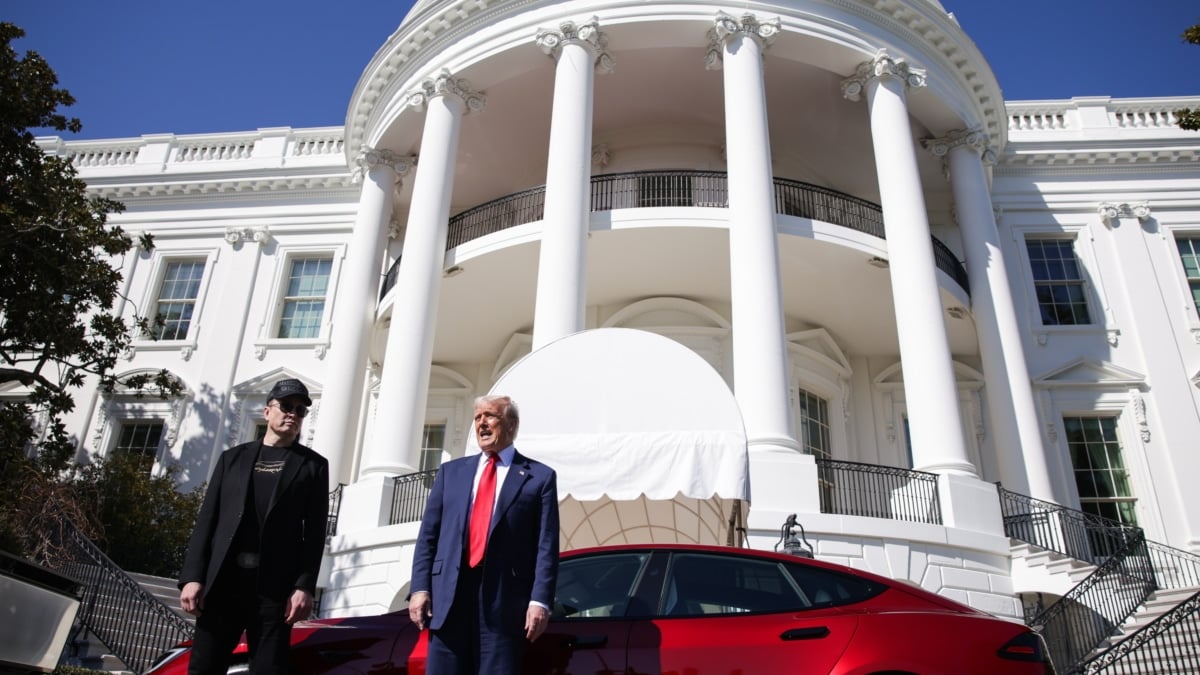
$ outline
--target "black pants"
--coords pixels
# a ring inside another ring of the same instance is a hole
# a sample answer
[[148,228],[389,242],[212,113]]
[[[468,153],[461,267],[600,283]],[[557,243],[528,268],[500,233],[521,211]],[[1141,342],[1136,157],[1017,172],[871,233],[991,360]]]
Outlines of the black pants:
[[249,669],[255,675],[286,675],[289,671],[288,659],[291,625],[285,622],[286,599],[281,600],[261,597],[257,589],[257,570],[242,570],[228,564],[218,576],[211,591],[205,598],[203,610],[197,620],[188,670],[189,675],[225,675],[232,661],[232,652],[245,630],[249,649]]

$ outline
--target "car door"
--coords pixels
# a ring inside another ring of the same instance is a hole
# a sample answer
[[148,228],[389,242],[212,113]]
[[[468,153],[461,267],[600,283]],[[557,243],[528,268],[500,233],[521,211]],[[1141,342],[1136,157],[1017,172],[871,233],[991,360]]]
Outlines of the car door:
[[635,587],[650,556],[647,551],[619,551],[565,558],[560,562],[555,601],[548,630],[527,650],[523,671],[532,674],[573,675],[614,675],[626,672],[626,648],[630,623],[626,617]]
[[807,597],[780,562],[732,554],[676,551],[665,576],[658,616],[651,621],[633,623],[628,638],[628,660],[631,673],[741,674],[828,673],[848,645],[858,622],[854,615]]

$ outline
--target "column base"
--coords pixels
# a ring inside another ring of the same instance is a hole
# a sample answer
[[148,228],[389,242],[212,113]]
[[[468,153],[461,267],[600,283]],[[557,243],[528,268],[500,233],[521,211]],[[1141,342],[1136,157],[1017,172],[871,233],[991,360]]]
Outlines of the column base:
[[939,498],[944,526],[1004,537],[1003,520],[998,493],[995,485],[970,476],[951,474],[941,474],[938,481]]
[[345,486],[343,490],[338,518],[337,534],[375,529],[389,524],[394,484],[393,477],[378,474],[366,476],[357,482]]
[[820,501],[818,487],[818,473],[814,458],[809,455],[777,446],[752,446],[749,453],[751,515],[769,512],[782,515],[774,526],[778,528],[784,517],[792,513],[820,513]]

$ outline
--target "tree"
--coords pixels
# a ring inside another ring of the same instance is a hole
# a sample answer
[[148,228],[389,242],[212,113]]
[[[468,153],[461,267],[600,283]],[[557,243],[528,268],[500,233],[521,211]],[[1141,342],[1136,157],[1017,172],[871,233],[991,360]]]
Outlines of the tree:
[[[83,125],[57,111],[75,103],[68,90],[57,88],[57,75],[35,51],[19,58],[11,43],[25,35],[22,28],[0,21],[0,387],[19,384],[24,397],[0,403],[0,545],[20,544],[23,552],[39,548],[26,531],[31,511],[61,506],[70,517],[81,515],[70,484],[76,445],[60,419],[74,408],[73,393],[89,381],[111,392],[119,383],[124,389],[167,396],[178,394],[182,387],[166,370],[120,379],[115,371],[119,359],[137,333],[149,332],[149,322],[140,317],[126,322],[114,308],[123,275],[112,263],[133,249],[133,241],[121,228],[107,224],[108,214],[123,211],[122,203],[88,194],[69,158],[49,156],[37,146],[31,128],[77,133]],[[139,245],[148,250],[154,243],[146,236]]]
[[[1187,130],[1200,130],[1200,109],[1182,109],[1174,111],[1178,118],[1180,128]],[[1182,38],[1185,43],[1195,45],[1200,45],[1200,24],[1190,26],[1182,33]]]

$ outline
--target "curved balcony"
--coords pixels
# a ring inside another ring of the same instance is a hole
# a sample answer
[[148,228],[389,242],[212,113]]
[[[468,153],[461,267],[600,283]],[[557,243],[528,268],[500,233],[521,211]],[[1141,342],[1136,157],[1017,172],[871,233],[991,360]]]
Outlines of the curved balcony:
[[[709,207],[726,208],[728,204],[728,181],[725,172],[673,170],[669,171],[643,171],[593,176],[591,180],[591,212],[648,207]],[[774,182],[775,213],[827,222],[885,239],[881,208],[876,204],[826,188],[798,181],[776,178]],[[457,214],[450,219],[447,244],[450,249],[481,237],[513,227],[541,220],[544,212],[545,186],[539,186],[490,201]],[[964,290],[969,291],[966,271],[962,264],[944,244],[934,236],[933,243],[936,266],[955,280]],[[394,286],[399,261],[398,257],[384,277],[380,299]]]

